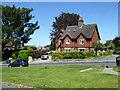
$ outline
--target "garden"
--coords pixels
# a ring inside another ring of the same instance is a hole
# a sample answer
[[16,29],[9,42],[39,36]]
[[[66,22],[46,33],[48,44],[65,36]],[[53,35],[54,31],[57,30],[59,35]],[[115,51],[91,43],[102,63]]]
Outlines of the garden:
[[[2,81],[5,82],[17,84],[21,84],[23,85],[32,87],[37,88],[117,88],[118,86],[118,77],[119,76],[110,74],[98,73],[102,71],[104,67],[100,67],[91,65],[92,66],[75,65],[63,65],[61,66],[41,66],[23,67],[5,68],[2,69],[2,74],[3,76]],[[84,72],[79,72],[82,70],[88,69],[89,68],[93,68],[92,70]]]
[[79,51],[78,53],[78,51],[66,52],[56,52],[52,54],[52,58],[53,60],[60,59],[79,59],[92,58],[97,58],[104,57],[110,55],[112,55],[112,53],[109,49],[108,51],[100,53],[98,54],[100,55],[95,55],[97,54],[93,52],[95,51],[91,51],[91,53],[89,52],[84,53],[83,51]]

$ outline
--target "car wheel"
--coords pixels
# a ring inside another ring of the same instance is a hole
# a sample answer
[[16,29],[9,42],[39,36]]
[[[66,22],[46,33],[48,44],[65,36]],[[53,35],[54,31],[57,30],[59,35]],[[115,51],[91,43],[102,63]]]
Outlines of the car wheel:
[[22,65],[19,66],[22,67]]
[[12,66],[7,66],[10,67]]

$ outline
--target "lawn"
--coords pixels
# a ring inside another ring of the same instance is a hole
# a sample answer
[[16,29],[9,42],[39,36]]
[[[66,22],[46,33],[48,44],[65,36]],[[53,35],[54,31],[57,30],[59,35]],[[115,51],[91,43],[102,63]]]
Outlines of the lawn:
[[113,66],[113,70],[117,72],[120,72],[120,67],[115,66],[114,68]]
[[[117,75],[113,75],[109,74],[97,73],[103,70],[103,67],[91,66],[73,65],[68,65],[64,66],[41,66],[25,67],[7,68],[3,68],[2,74],[3,76],[2,78],[3,82],[8,82],[13,83],[20,84],[28,86],[31,86],[37,88],[117,88],[118,86],[118,77]],[[90,71],[84,72],[80,72],[80,70],[88,69],[89,68],[94,68]]]

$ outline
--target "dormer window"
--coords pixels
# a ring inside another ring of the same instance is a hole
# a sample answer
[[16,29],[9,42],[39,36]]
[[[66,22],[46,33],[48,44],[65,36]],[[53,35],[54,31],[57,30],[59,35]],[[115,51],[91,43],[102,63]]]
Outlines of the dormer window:
[[73,29],[74,33],[76,30],[77,29]]
[[68,30],[68,33],[70,33],[70,30]]
[[82,44],[84,44],[84,39],[80,39],[79,45],[80,44],[84,45]]
[[70,40],[66,40],[66,45],[69,45],[70,44]]

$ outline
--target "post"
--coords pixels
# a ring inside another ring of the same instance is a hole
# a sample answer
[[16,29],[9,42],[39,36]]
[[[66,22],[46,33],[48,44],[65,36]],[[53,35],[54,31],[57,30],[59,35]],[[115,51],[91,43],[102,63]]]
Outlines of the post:
[[28,63],[31,63],[33,61],[32,56],[29,56],[28,59]]

